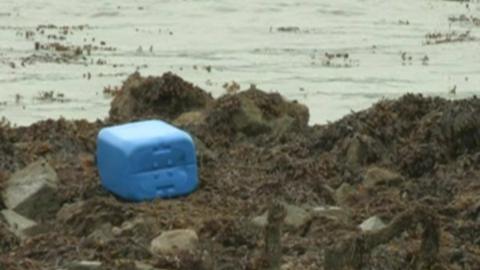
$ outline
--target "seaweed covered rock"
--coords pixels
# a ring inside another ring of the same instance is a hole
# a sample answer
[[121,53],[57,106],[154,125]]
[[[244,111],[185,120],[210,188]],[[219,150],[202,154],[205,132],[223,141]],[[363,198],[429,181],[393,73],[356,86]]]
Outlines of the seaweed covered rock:
[[173,120],[181,114],[190,111],[203,109],[209,106],[213,102],[213,98],[203,90],[195,86],[176,75],[170,72],[164,74],[160,77],[143,77],[138,73],[131,74],[123,85],[120,92],[116,95],[112,102],[109,115],[111,120],[115,122],[121,122],[136,118],[153,117],[169,120]]
[[296,102],[292,102],[286,101],[279,93],[266,93],[253,87],[249,89],[234,95],[226,95],[218,99],[207,117],[207,121],[208,125],[218,132],[229,135],[234,135],[240,133],[249,136],[254,136],[273,131],[280,134],[292,130],[303,130],[308,126],[309,114],[307,107]]

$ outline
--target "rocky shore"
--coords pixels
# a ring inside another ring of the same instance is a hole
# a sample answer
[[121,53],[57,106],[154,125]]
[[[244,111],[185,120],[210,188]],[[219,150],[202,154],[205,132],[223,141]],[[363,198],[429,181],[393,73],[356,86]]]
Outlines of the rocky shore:
[[[166,73],[159,77],[144,77],[137,73],[131,75],[115,93],[108,118],[102,121],[90,122],[83,120],[71,121],[63,119],[42,121],[27,127],[12,127],[6,122],[0,123],[0,269],[308,269],[479,269],[480,264],[480,100],[476,98],[455,101],[409,94],[397,100],[383,100],[366,110],[348,115],[329,125],[308,126],[309,114],[307,107],[294,101],[288,101],[276,93],[267,93],[253,86],[243,91],[233,91],[215,100],[210,94],[173,74]],[[119,200],[101,188],[95,164],[95,139],[100,128],[133,120],[160,118],[188,131],[195,137],[200,173],[200,188],[188,197],[142,203],[130,203]]]

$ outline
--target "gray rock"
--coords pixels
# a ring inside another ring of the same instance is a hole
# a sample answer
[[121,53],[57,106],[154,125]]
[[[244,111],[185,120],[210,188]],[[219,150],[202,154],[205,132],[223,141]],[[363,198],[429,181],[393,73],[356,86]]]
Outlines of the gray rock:
[[74,261],[65,265],[65,269],[70,270],[98,270],[102,269],[102,263],[98,261]]
[[23,169],[13,174],[7,182],[5,190],[3,192],[3,196],[6,207],[30,219],[37,220],[41,217],[56,212],[60,206],[57,194],[57,186],[58,178],[56,173],[53,168],[49,166],[47,162],[40,160],[29,165]]
[[135,270],[161,270],[159,269],[158,269],[150,265],[139,261],[135,261]]
[[79,201],[74,203],[64,204],[61,208],[58,212],[57,211],[56,218],[61,222],[66,222],[81,213],[86,204],[85,201]]
[[257,226],[260,227],[265,227],[267,224],[267,220],[268,212],[266,212],[260,216],[255,217],[252,219],[252,223]]
[[25,239],[28,235],[27,231],[37,225],[36,222],[33,221],[20,215],[13,211],[8,209],[7,209],[0,211],[0,214],[6,222],[11,232],[13,232],[17,237],[21,239]]
[[363,183],[365,187],[370,188],[381,184],[392,185],[396,184],[402,181],[403,179],[401,175],[397,173],[384,168],[373,166],[369,168],[368,168],[364,176],[364,178]]
[[111,241],[115,238],[113,233],[112,230],[112,226],[109,222],[100,226],[91,233],[87,238],[90,240],[100,243],[107,243]]
[[150,249],[152,253],[157,254],[173,254],[179,251],[192,251],[196,249],[198,244],[198,237],[195,231],[188,229],[178,229],[164,232],[159,236],[155,238],[151,241]]
[[204,113],[200,111],[189,111],[191,112],[186,112],[177,117],[173,122],[173,124],[179,126],[183,126],[200,125],[205,123],[205,121],[206,117]]
[[325,217],[329,219],[336,220],[346,223],[349,223],[351,220],[351,216],[349,212],[343,208],[336,206],[318,206],[320,207],[315,207],[312,209],[312,213],[314,216],[321,217]]
[[[286,216],[284,222],[286,226],[293,229],[297,229],[301,227],[310,221],[312,217],[312,215],[304,209],[300,207],[284,203],[283,202],[286,212]],[[253,218],[252,221],[253,224],[259,227],[264,227],[267,225],[267,221],[268,211],[263,214],[263,215]]]
[[386,227],[385,223],[378,217],[377,216],[373,216],[363,222],[359,225],[360,229],[365,232],[368,231],[376,231],[382,229]]

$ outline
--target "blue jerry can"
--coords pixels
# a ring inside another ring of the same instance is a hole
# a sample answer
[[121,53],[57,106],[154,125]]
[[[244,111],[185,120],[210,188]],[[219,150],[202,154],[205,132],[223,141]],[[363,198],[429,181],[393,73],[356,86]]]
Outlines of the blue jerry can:
[[198,185],[198,177],[194,143],[190,135],[183,131],[162,121],[156,120],[148,120],[119,125],[102,129],[99,133],[97,139],[97,163],[102,184],[105,188],[122,198],[135,201],[151,200],[155,198],[169,198],[188,194],[194,191]]

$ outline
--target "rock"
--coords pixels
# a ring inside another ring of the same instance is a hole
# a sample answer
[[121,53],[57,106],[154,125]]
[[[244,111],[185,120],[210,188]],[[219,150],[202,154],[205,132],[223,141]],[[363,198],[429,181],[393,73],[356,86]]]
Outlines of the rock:
[[107,223],[102,225],[93,231],[87,238],[88,239],[98,243],[107,243],[113,240],[114,239],[114,235],[112,231],[112,225],[109,223]]
[[[301,227],[310,221],[313,216],[304,209],[297,206],[292,205],[284,203],[282,203],[285,208],[286,212],[286,216],[284,220],[284,224],[288,227],[293,229],[297,229]],[[253,218],[252,221],[253,224],[259,227],[265,227],[267,223],[268,212],[265,212],[263,215]]]
[[382,229],[386,227],[385,223],[378,217],[377,216],[373,216],[363,222],[359,225],[360,229],[365,232],[368,231],[376,231]]
[[234,95],[227,95],[220,98],[216,101],[212,109],[207,116],[207,123],[209,127],[217,130],[223,133],[241,133],[248,136],[254,136],[265,133],[276,131],[283,133],[287,131],[297,131],[306,128],[308,124],[309,114],[306,106],[293,102],[286,101],[277,93],[266,93],[252,87],[250,89]]
[[373,166],[369,168],[368,168],[365,174],[363,182],[363,185],[368,188],[371,188],[375,186],[385,184],[390,186],[398,183],[402,181],[403,179],[401,175],[397,173],[384,168]]
[[208,93],[186,81],[174,74],[169,72],[164,74],[160,77],[143,77],[138,73],[131,74],[123,85],[120,91],[111,102],[111,108],[109,114],[110,120],[123,122],[132,119],[136,119],[150,117],[160,118],[166,120],[172,120],[178,117],[183,113],[207,108],[213,102],[213,98]]
[[146,243],[147,245],[150,240],[152,235],[155,235],[155,220],[153,217],[140,215],[130,220],[123,222],[119,227],[115,227],[111,230],[114,236],[121,236],[134,237],[137,241]]
[[64,223],[71,219],[77,215],[81,214],[82,211],[85,205],[85,201],[79,201],[74,203],[64,204],[61,208],[58,212],[57,211],[56,217],[60,222]]
[[356,193],[356,189],[348,183],[345,182],[340,185],[340,186],[335,192],[335,199],[338,204],[343,205],[348,204],[349,201],[353,194],[354,195]]
[[255,217],[252,219],[252,223],[257,226],[260,227],[264,227],[268,224],[267,223],[268,212],[266,212],[260,216]]
[[6,183],[6,187],[3,193],[4,202],[7,208],[14,210],[17,213],[30,219],[36,220],[54,213],[58,210],[60,206],[57,194],[58,189],[57,185],[58,179],[56,172],[47,162],[40,160],[29,165],[23,169],[14,173]]
[[[10,228],[9,225],[0,219],[0,254],[5,254],[16,247],[20,244],[20,240],[19,237],[14,234]],[[2,269],[1,266],[0,269]]]
[[186,126],[199,125],[203,123],[205,123],[205,119],[206,117],[204,113],[199,111],[193,111],[189,112],[186,112],[177,117],[173,122],[174,125],[179,126]]
[[197,156],[199,160],[212,161],[216,159],[217,158],[217,154],[213,151],[208,148],[198,137],[194,136],[193,137],[193,138],[195,145]]
[[139,261],[135,261],[135,270],[161,270],[150,265]]
[[346,163],[352,167],[359,167],[365,165],[374,161],[378,159],[380,154],[378,154],[383,152],[383,146],[371,137],[366,135],[357,133],[350,139],[346,140],[347,144],[345,153]]
[[18,238],[23,239],[27,237],[28,235],[28,230],[32,228],[37,225],[36,222],[33,221],[20,215],[13,211],[8,209],[0,211],[0,214],[6,222],[9,228]]
[[351,165],[352,166],[359,166],[365,163],[365,161],[367,156],[367,152],[366,145],[362,142],[358,136],[353,137],[348,145],[346,152],[346,158],[347,164]]
[[65,266],[65,269],[70,270],[98,270],[102,269],[102,263],[98,261],[74,261],[69,263],[68,262]]
[[239,98],[240,103],[239,110],[233,114],[231,119],[234,129],[242,132],[249,135],[254,135],[269,131],[270,131],[270,127],[267,122],[263,120],[262,111],[255,105],[253,101],[247,98]]
[[312,209],[312,213],[314,216],[325,217],[329,219],[337,220],[345,223],[349,223],[351,218],[349,213],[343,208],[336,206],[318,206],[320,207],[315,207]]
[[164,232],[159,236],[155,238],[151,241],[150,249],[152,253],[157,254],[172,254],[181,251],[193,251],[197,248],[198,242],[198,237],[195,231],[188,229],[178,229]]

